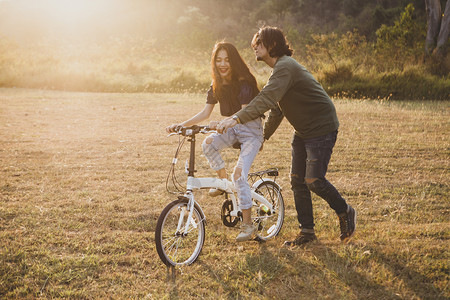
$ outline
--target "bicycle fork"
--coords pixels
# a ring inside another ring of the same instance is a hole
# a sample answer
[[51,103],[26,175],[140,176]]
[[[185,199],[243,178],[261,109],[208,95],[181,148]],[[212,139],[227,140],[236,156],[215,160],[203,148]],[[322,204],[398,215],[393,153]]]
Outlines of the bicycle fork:
[[[187,191],[184,196],[177,197],[180,199],[184,199],[189,200],[185,209],[184,206],[181,210],[177,226],[177,231],[176,229],[177,234],[182,236],[186,236],[189,232],[190,225],[192,225],[192,227],[197,228],[198,224],[194,221],[193,217],[195,201],[194,198],[192,191]],[[183,221],[185,217],[186,212],[188,212],[186,223],[183,226]],[[202,218],[199,222],[199,223],[204,221],[204,215],[202,211],[200,211]]]

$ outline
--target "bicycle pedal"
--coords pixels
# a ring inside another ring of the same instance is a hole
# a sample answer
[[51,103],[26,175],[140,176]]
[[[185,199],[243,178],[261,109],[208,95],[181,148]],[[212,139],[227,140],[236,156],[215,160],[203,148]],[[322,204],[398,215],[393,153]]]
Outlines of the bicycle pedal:
[[223,194],[224,192],[224,191],[217,189],[211,189],[208,191],[208,195],[212,197],[215,197]]
[[261,237],[256,236],[253,240],[258,242],[260,243],[264,243],[267,241],[260,238]]

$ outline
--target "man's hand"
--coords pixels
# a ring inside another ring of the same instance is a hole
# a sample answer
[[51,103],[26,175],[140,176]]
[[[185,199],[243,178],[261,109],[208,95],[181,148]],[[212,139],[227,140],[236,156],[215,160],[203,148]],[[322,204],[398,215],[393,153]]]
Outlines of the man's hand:
[[220,121],[216,128],[217,132],[223,134],[221,133],[226,133],[226,132],[229,128],[233,127],[238,124],[236,120],[235,120],[230,117],[229,117],[225,119],[221,121]]
[[209,127],[211,130],[215,130],[217,127],[219,123],[219,121],[210,121],[209,126]]

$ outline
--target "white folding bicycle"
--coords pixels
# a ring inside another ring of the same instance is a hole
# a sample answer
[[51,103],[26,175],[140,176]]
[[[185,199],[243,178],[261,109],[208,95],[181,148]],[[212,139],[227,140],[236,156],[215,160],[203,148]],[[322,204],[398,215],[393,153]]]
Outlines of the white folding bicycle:
[[[177,185],[174,170],[179,151],[187,137],[190,144],[189,163],[187,169],[188,176],[186,188],[183,194],[164,208],[158,219],[155,234],[156,249],[160,258],[168,267],[175,266],[189,265],[196,261],[200,254],[205,240],[205,228],[206,220],[205,215],[200,205],[194,198],[193,190],[215,188],[222,191],[225,198],[222,206],[221,215],[223,224],[228,227],[234,227],[243,218],[236,196],[236,189],[233,183],[227,179],[209,178],[194,178],[195,166],[195,149],[196,135],[200,133],[208,133],[213,132],[206,126],[199,126],[195,125],[190,127],[180,127],[174,134],[183,136],[179,143],[168,179],[172,175],[173,184]],[[278,169],[272,168],[267,170],[252,173],[248,176],[251,186],[253,203],[252,212],[252,220],[257,229],[256,240],[265,241],[277,235],[281,230],[284,219],[284,203],[281,191],[281,187],[274,181],[278,175]]]

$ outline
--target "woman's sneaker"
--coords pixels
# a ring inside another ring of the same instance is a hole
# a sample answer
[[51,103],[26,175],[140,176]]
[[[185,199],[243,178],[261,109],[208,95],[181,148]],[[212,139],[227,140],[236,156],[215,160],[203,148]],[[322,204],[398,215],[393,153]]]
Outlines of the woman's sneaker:
[[341,240],[346,242],[347,241],[351,238],[355,230],[356,226],[356,212],[349,204],[348,207],[347,212],[338,215],[339,219],[340,228],[341,232],[340,237]]
[[307,243],[313,242],[313,241],[317,240],[315,233],[311,233],[301,232],[300,233],[293,241],[286,241],[284,242],[284,246],[298,246],[303,245]]
[[240,232],[236,239],[237,242],[241,242],[246,241],[251,239],[253,234],[256,230],[256,227],[252,224],[248,224],[242,223],[240,227]]

